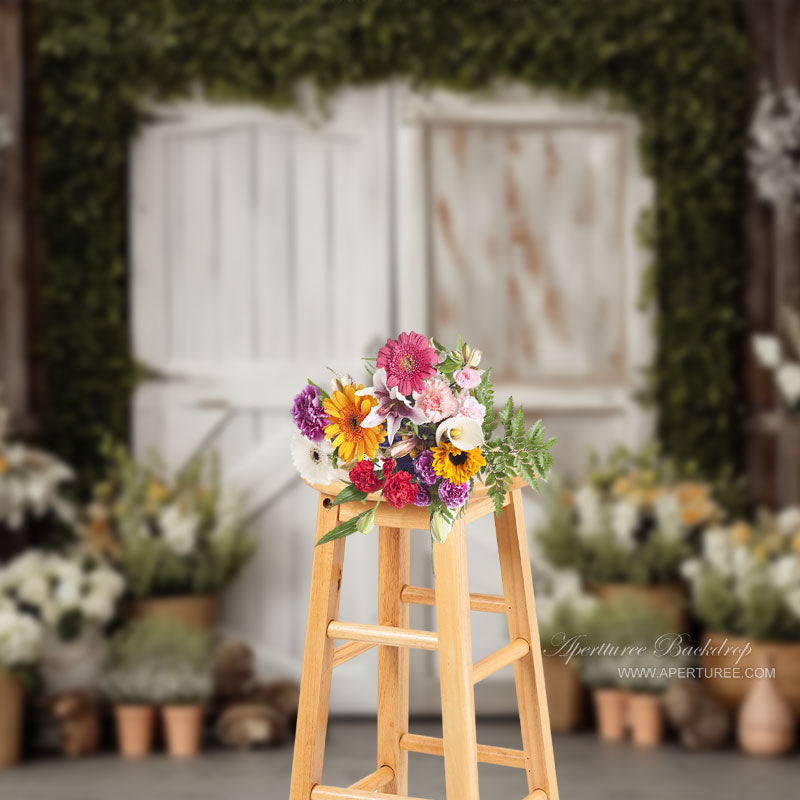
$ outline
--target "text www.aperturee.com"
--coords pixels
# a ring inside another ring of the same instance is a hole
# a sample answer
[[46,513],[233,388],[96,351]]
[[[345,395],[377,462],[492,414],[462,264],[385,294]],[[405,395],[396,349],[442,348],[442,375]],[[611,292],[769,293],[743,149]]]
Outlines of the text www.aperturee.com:
[[679,679],[721,679],[756,679],[763,678],[774,679],[776,675],[775,667],[742,667],[738,666],[724,667],[711,667],[696,666],[692,667],[618,667],[619,678],[625,680],[661,680],[678,678]]

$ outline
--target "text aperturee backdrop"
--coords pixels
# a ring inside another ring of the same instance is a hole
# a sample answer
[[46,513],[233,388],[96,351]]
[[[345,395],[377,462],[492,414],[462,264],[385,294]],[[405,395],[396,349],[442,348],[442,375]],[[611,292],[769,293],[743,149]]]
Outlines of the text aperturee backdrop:
[[419,84],[473,91],[505,78],[578,96],[604,90],[637,113],[643,122],[642,157],[657,186],[657,200],[641,232],[655,250],[650,292],[659,304],[658,350],[651,381],[665,451],[681,460],[689,459],[714,474],[738,461],[737,373],[738,287],[743,265],[740,242],[739,189],[745,122],[744,81],[748,54],[731,0],[632,0],[568,2],[490,0],[466,3],[429,3],[424,0],[355,2],[231,0],[139,0],[39,0],[37,9],[41,79],[42,195],[47,252],[48,298],[45,349],[49,395],[47,427],[50,447],[81,468],[93,466],[102,432],[125,436],[134,370],[129,351],[126,288],[127,152],[145,98],[184,96],[199,83],[211,98],[258,100],[275,105],[290,105],[297,79],[313,78],[323,91],[404,76]]

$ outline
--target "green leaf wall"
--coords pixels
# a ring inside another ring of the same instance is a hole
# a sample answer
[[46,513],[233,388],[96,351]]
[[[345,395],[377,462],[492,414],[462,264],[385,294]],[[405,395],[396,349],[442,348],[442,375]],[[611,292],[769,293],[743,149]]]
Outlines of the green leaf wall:
[[712,474],[737,465],[739,446],[737,383],[738,294],[743,266],[739,205],[746,104],[747,49],[733,0],[335,0],[68,0],[37,0],[35,9],[40,39],[40,125],[43,133],[42,194],[47,253],[47,324],[43,342],[48,370],[49,404],[46,427],[50,445],[90,474],[99,461],[98,444],[103,432],[125,437],[134,375],[128,341],[126,208],[128,147],[143,99],[182,96],[201,83],[211,96],[290,105],[295,80],[310,77],[324,90],[405,75],[418,84],[473,90],[499,79],[513,79],[575,95],[604,91],[639,114],[643,123],[642,156],[659,189],[650,232],[654,250],[653,291],[659,310],[658,350],[651,382],[665,451]]

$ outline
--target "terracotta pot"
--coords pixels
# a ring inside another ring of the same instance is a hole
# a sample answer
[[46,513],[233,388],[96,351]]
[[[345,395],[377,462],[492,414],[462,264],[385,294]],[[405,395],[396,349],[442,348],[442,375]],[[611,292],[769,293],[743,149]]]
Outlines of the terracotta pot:
[[171,597],[155,597],[140,599],[134,602],[130,615],[135,619],[154,618],[166,618],[175,619],[189,626],[206,630],[214,630],[217,616],[218,600],[217,595],[186,595]]
[[165,706],[162,710],[167,746],[170,756],[180,758],[196,756],[200,750],[205,709],[203,705],[183,705],[181,706]]
[[[750,654],[742,658],[737,665],[735,653],[706,654],[701,657],[701,664],[705,671],[704,684],[709,694],[728,710],[737,710],[756,678],[745,678],[746,669],[757,669],[768,663],[774,667],[776,688],[789,704],[796,718],[800,718],[800,643],[761,642],[714,632],[705,632],[700,639],[700,645],[708,644],[708,649],[724,647],[740,648],[749,643],[752,649]],[[709,674],[714,669],[727,669],[728,673]],[[738,666],[739,673],[734,672]]]
[[[796,740],[794,715],[790,706],[777,688],[775,679],[763,677],[753,682],[739,711],[737,730],[739,744],[743,751],[750,755],[765,757],[774,757],[786,754],[794,748]],[[769,662],[765,661],[762,666],[767,666]]]
[[577,668],[571,663],[567,664],[561,657],[545,656],[543,662],[546,692],[549,711],[551,732],[560,733],[571,732],[578,728],[583,721],[585,692]]
[[144,705],[118,705],[114,708],[119,749],[121,754],[127,758],[141,758],[146,756],[151,752],[153,739],[155,716],[155,710],[152,706]]
[[629,697],[628,706],[629,711],[628,720],[630,726],[632,740],[635,745],[641,747],[654,747],[662,744],[664,731],[664,716],[660,695],[637,693],[631,693]]
[[686,633],[689,624],[688,615],[687,590],[683,583],[678,582],[649,585],[642,585],[630,583],[615,582],[611,583],[598,583],[590,586],[590,591],[598,598],[605,601],[619,598],[632,599],[648,605],[663,617],[667,632]]
[[24,702],[24,687],[19,678],[8,672],[0,670],[0,769],[16,764],[20,760]]
[[625,735],[626,721],[628,705],[628,693],[620,689],[606,688],[595,688],[593,694],[598,734],[603,741],[621,741]]

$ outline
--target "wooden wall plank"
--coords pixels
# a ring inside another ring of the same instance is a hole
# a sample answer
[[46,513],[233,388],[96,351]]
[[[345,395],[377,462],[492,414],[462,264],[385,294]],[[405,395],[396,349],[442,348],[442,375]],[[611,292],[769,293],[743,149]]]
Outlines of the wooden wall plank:
[[[756,504],[774,506],[800,502],[800,426],[781,404],[770,372],[756,363],[751,350],[751,335],[755,332],[780,332],[780,310],[786,303],[800,308],[800,225],[796,211],[789,209],[775,209],[758,198],[750,180],[745,187],[743,219],[746,259],[742,290],[742,306],[745,322],[742,349],[741,385],[745,411],[744,415],[745,445],[744,462],[750,500]],[[751,97],[755,103],[758,90],[764,84],[780,87],[800,84],[800,51],[796,45],[800,34],[800,4],[794,0],[741,0],[744,22],[753,55],[749,80]]]
[[18,428],[25,424],[28,400],[26,326],[25,257],[25,212],[23,94],[24,86],[23,11],[21,2],[7,0],[0,4],[0,242],[0,384],[3,394],[3,401],[12,413],[12,425]]

